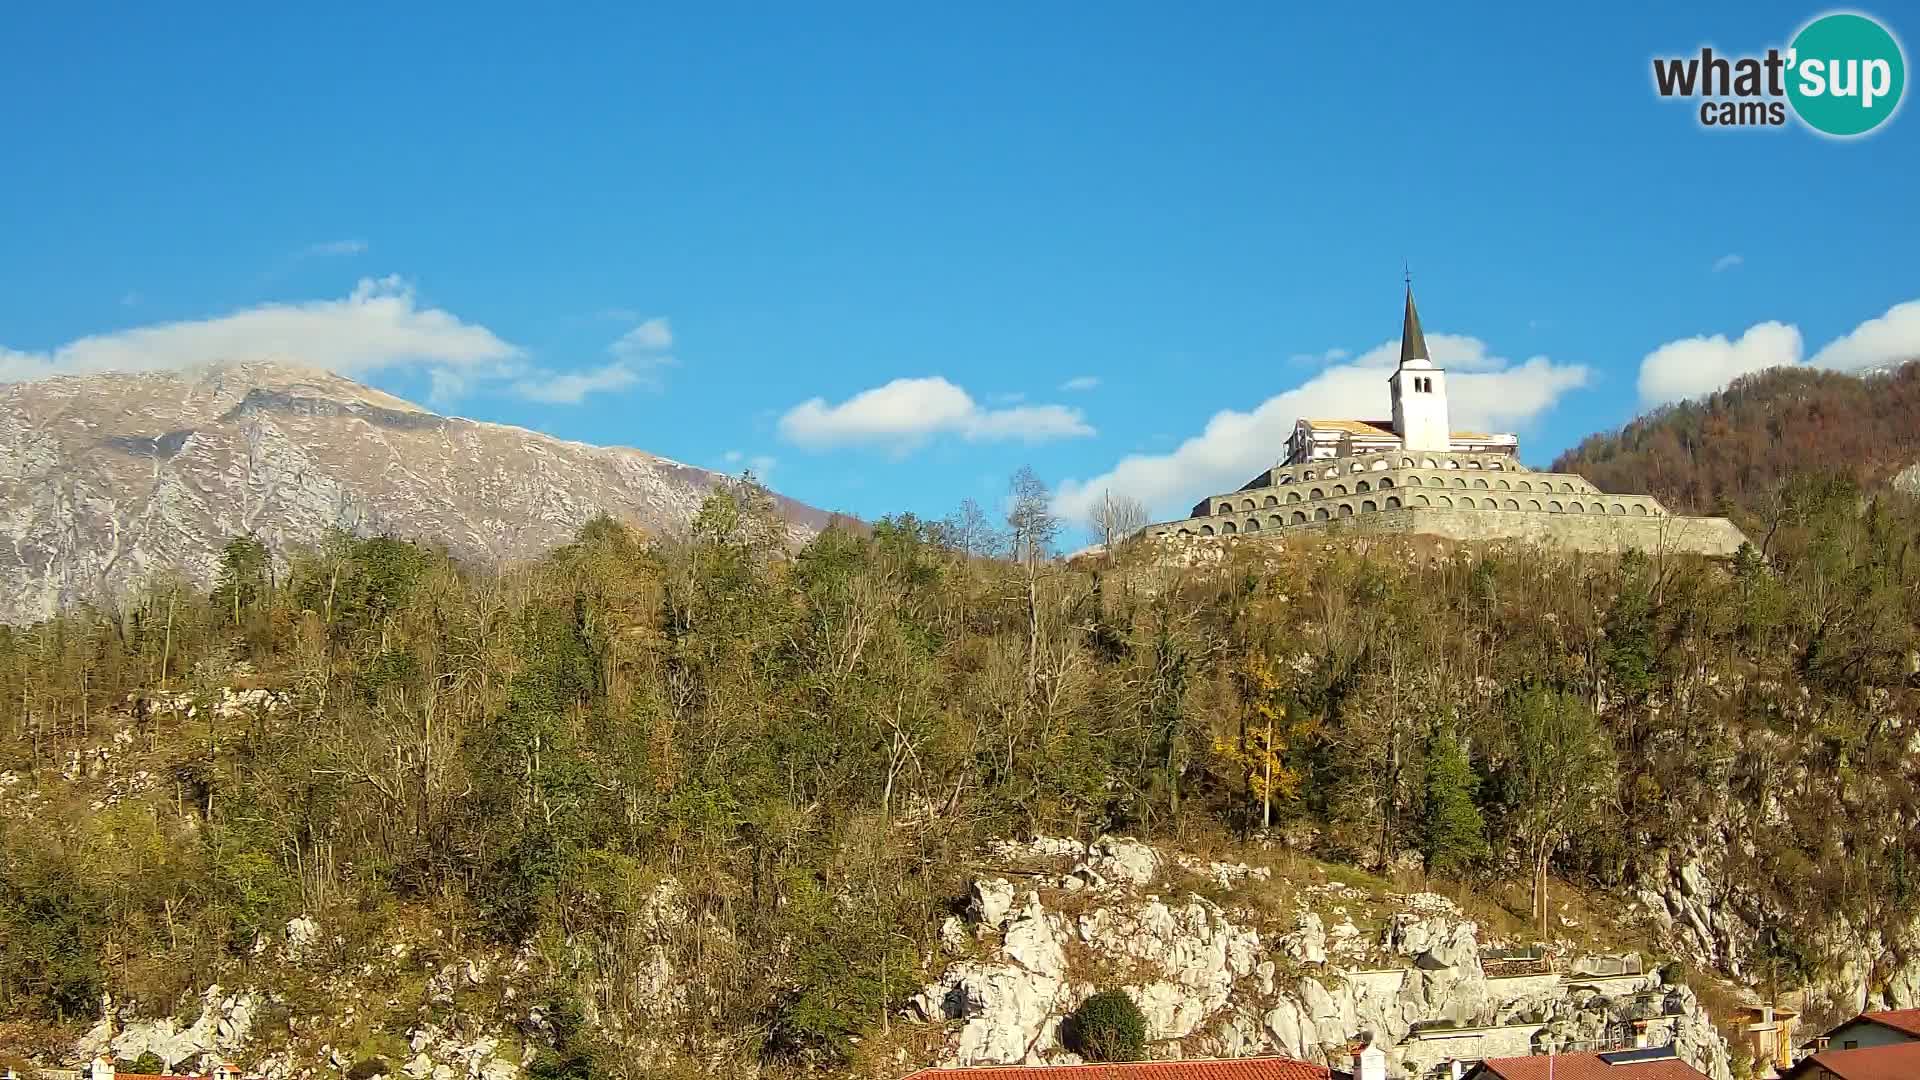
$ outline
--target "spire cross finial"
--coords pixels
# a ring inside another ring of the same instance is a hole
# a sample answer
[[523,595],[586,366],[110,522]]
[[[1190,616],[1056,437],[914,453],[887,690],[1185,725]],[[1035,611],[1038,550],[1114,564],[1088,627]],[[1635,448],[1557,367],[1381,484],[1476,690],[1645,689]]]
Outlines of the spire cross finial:
[[1404,281],[1410,287],[1411,282],[1410,261],[1403,258]]

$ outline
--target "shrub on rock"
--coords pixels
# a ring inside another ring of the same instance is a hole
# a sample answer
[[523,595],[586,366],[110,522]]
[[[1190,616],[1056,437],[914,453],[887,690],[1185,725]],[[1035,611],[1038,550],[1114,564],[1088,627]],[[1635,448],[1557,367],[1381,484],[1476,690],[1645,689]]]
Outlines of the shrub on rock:
[[1099,992],[1085,1000],[1069,1019],[1064,1032],[1067,1047],[1090,1061],[1117,1062],[1142,1060],[1145,1056],[1146,1020],[1140,1009],[1127,994],[1117,990]]

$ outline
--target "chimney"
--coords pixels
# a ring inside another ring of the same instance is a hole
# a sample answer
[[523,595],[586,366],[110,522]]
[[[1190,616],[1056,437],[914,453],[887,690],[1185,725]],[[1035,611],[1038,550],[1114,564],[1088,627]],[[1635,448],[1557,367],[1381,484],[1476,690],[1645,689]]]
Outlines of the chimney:
[[90,1066],[88,1080],[114,1080],[115,1074],[115,1067],[113,1061],[110,1057],[103,1056],[94,1058]]
[[1386,1080],[1386,1054],[1373,1043],[1370,1033],[1365,1038],[1364,1042],[1354,1049],[1352,1056],[1352,1072],[1353,1080]]

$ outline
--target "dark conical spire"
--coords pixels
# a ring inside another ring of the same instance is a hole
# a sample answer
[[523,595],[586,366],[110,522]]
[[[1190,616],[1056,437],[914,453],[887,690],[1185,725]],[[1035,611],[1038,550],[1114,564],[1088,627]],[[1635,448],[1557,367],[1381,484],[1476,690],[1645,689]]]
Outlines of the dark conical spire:
[[1400,355],[1400,361],[1403,365],[1412,360],[1431,360],[1429,355],[1409,282],[1406,291],[1405,310]]

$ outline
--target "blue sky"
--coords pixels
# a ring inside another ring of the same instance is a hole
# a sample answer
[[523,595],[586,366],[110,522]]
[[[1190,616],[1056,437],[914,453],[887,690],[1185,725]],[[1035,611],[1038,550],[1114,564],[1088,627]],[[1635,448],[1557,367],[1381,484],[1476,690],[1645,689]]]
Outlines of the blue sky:
[[[1472,421],[1517,430],[1533,464],[1661,399],[1705,390],[1764,362],[1861,364],[1920,344],[1919,216],[1911,203],[1920,125],[1909,107],[1868,139],[1832,142],[1802,128],[1714,133],[1651,89],[1651,56],[1781,45],[1822,7],[1743,2],[1627,12],[1418,5],[925,5],[612,5],[556,17],[504,6],[328,7],[323,13],[41,6],[10,12],[0,79],[6,183],[0,213],[0,379],[120,366],[165,366],[232,351],[290,352],[440,409],[732,471],[757,460],[780,491],[831,510],[943,514],[969,495],[991,505],[1023,462],[1075,500],[1111,487],[1171,513],[1259,468],[1297,412],[1381,413],[1385,378],[1366,355],[1398,337],[1402,258],[1411,260],[1425,324]],[[1890,6],[1877,12],[1906,41],[1920,26]]]

